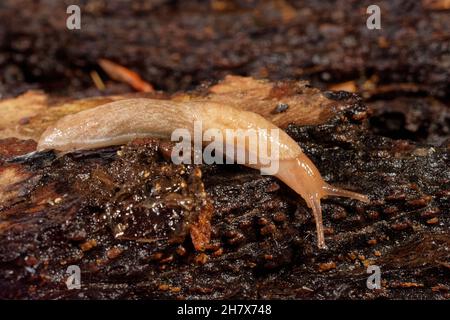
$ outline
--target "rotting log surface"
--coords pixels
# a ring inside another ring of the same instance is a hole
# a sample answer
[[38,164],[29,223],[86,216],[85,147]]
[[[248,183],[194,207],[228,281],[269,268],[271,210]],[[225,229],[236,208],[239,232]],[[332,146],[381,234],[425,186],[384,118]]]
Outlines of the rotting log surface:
[[[27,131],[13,126],[12,131],[19,130],[21,138],[4,138],[0,143],[0,298],[124,298],[128,299],[141,298],[278,298],[313,299],[362,298],[448,299],[450,284],[449,198],[450,194],[449,149],[448,142],[433,147],[404,140],[393,140],[373,134],[367,120],[369,113],[359,97],[345,92],[321,92],[287,81],[274,86],[277,95],[271,97],[274,108],[285,99],[298,94],[301,86],[312,105],[325,98],[332,112],[317,125],[290,125],[285,129],[304,149],[328,182],[366,193],[372,199],[368,205],[346,199],[334,198],[323,201],[328,250],[322,251],[316,248],[315,228],[310,211],[300,197],[276,179],[240,166],[177,166],[168,161],[169,143],[157,140],[137,140],[125,146],[73,153],[58,158],[49,151],[10,164],[7,160],[35,149],[35,142],[26,139],[26,132],[35,137],[50,114],[64,115],[105,101],[98,100],[54,102],[38,111],[23,102],[21,108],[30,108],[33,114],[21,124]],[[79,265],[82,272],[82,290],[67,290],[65,283],[67,265]],[[381,266],[382,290],[374,291],[366,289],[367,265]],[[194,237],[208,228],[211,224],[211,240],[202,251],[193,249]],[[202,88],[192,98],[209,96],[208,89]],[[188,95],[173,98],[188,99]]]
[[[206,81],[218,80],[231,73],[277,80],[290,78],[310,80],[316,86],[356,79],[363,86],[393,85],[390,90],[401,91],[449,98],[450,28],[449,9],[445,9],[444,1],[422,0],[376,1],[381,9],[382,30],[370,30],[366,27],[367,7],[374,2],[367,0],[292,1],[288,0],[179,1],[169,0],[135,1],[109,0],[71,1],[53,1],[5,0],[0,2],[0,63],[1,95],[11,96],[35,86],[66,95],[93,95],[98,94],[89,75],[93,69],[99,72],[98,59],[107,58],[134,70],[158,89],[169,91],[185,90]],[[80,4],[82,16],[81,30],[70,31],[66,27],[67,7],[73,4]],[[126,90],[127,86],[108,85],[106,93]]]

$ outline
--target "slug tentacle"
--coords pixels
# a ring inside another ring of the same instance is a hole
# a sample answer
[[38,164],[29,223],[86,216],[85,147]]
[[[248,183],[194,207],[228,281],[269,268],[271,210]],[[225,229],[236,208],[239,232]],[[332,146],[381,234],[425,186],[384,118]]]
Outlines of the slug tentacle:
[[[65,153],[77,150],[104,147],[126,143],[138,137],[153,137],[170,139],[175,129],[184,128],[195,135],[195,122],[201,122],[203,134],[206,130],[217,129],[223,132],[228,129],[237,130],[245,129],[256,130],[260,133],[257,150],[264,149],[264,146],[276,146],[277,153],[275,161],[279,169],[269,173],[282,181],[302,197],[313,212],[316,224],[318,247],[325,248],[320,199],[329,196],[342,196],[351,198],[368,203],[368,198],[363,195],[328,185],[322,178],[318,170],[312,162],[302,151],[298,144],[282,130],[257,113],[247,111],[210,101],[182,101],[147,99],[142,98],[117,101],[61,118],[54,126],[49,128],[42,134],[37,147],[38,151],[53,149]],[[247,158],[245,165],[252,168],[260,169],[263,174],[266,167],[261,163],[250,163]],[[238,147],[241,154],[252,154],[249,143]],[[226,145],[231,144],[235,141],[236,137],[231,141],[224,141]]]
[[320,200],[320,198],[316,195],[310,198],[308,206],[312,209],[313,215],[315,220],[317,237],[317,244],[320,249],[325,249],[327,248],[325,242],[323,223],[322,214],[322,210]]
[[369,202],[369,198],[365,195],[356,192],[350,191],[336,187],[329,185],[330,184],[326,184],[322,187],[325,191],[327,196],[332,196],[345,197],[357,200],[363,202],[367,203]]

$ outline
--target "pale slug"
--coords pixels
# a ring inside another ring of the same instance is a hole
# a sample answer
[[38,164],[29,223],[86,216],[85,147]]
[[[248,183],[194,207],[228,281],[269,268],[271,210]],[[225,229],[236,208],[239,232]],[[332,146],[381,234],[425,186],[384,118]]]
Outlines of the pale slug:
[[[170,138],[173,131],[178,128],[185,128],[192,131],[194,121],[202,121],[203,131],[212,128],[221,130],[230,129],[278,129],[275,125],[256,113],[241,110],[225,105],[209,101],[175,101],[138,98],[113,102],[101,106],[64,117],[53,126],[47,129],[40,138],[37,149],[41,150],[53,149],[64,152],[123,144],[135,138],[142,137],[149,137]],[[278,143],[279,151],[279,169],[275,176],[299,194],[313,211],[316,225],[318,244],[319,248],[325,248],[325,244],[320,199],[329,196],[342,196],[368,202],[368,198],[364,195],[334,187],[326,183],[322,178],[317,168],[302,151],[298,144],[283,131],[279,129],[279,137],[276,141],[269,133],[265,137],[267,143]],[[250,167],[258,169],[258,165],[248,165]]]

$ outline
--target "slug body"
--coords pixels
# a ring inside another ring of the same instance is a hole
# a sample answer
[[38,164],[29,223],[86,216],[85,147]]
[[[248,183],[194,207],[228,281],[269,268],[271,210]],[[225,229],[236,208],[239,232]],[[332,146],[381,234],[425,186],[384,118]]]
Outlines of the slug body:
[[[186,128],[193,133],[195,121],[201,121],[203,130],[207,130],[211,128],[222,130],[231,129],[278,129],[278,136],[276,140],[269,132],[261,137],[267,145],[277,144],[279,168],[274,175],[301,196],[312,210],[316,225],[318,244],[319,248],[325,248],[320,199],[329,196],[342,196],[368,202],[368,198],[363,195],[331,186],[323,180],[317,168],[303,152],[297,143],[282,130],[256,113],[240,110],[226,105],[205,101],[191,101],[179,102],[167,100],[146,99],[142,98],[117,101],[61,118],[56,124],[45,131],[38,142],[37,151],[52,149],[65,152],[124,144],[136,138],[148,137],[169,138],[174,130],[180,128]],[[246,163],[247,166],[258,169],[262,165]]]

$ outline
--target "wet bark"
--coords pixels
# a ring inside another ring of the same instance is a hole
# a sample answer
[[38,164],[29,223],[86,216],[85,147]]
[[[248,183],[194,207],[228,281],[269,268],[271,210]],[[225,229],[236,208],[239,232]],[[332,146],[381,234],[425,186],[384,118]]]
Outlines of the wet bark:
[[[61,101],[36,99],[34,94],[3,102],[3,107],[16,102],[15,111],[34,112],[27,119],[8,127],[15,138],[1,137],[0,146],[0,297],[5,298],[127,298],[266,298],[312,299],[361,298],[449,299],[450,271],[449,196],[450,192],[449,143],[445,142],[433,146],[408,140],[392,139],[375,134],[368,119],[370,112],[358,96],[343,92],[321,92],[293,82],[282,82],[273,86],[270,102],[276,110],[280,103],[293,96],[329,109],[328,116],[313,124],[287,126],[286,130],[300,145],[317,166],[326,180],[336,185],[366,193],[371,199],[370,205],[340,198],[331,198],[323,201],[328,250],[317,250],[314,223],[309,209],[301,198],[277,179],[238,165],[174,165],[167,156],[170,143],[153,139],[135,141],[125,146],[73,153],[58,157],[52,152],[39,153],[28,157],[16,158],[35,149],[35,141],[26,139],[37,136],[41,129],[60,116],[103,103],[105,99]],[[370,290],[366,288],[367,268],[370,264],[381,267],[382,290]],[[81,290],[68,290],[65,283],[69,264],[81,267]],[[211,241],[202,248],[194,249],[192,229],[205,230],[211,226]],[[196,98],[210,95],[211,91],[204,87],[186,96]],[[31,96],[33,103],[19,101]]]

